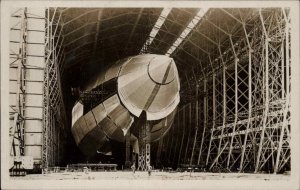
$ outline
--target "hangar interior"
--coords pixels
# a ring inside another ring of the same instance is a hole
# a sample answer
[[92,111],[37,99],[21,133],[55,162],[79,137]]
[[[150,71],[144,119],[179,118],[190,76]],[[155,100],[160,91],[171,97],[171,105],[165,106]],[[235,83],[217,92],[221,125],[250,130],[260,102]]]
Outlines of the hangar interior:
[[291,60],[291,42],[289,9],[281,8],[78,8],[50,7],[46,9],[28,8],[19,8],[12,10],[10,21],[10,103],[10,135],[11,157],[32,156],[34,168],[50,168],[79,163],[116,163],[120,170],[130,158],[126,155],[127,143],[116,143],[117,150],[114,157],[102,155],[89,160],[79,151],[71,134],[72,108],[78,99],[91,103],[95,97],[104,95],[105,89],[100,89],[95,93],[81,91],[77,88],[93,75],[107,68],[114,62],[127,57],[140,54],[152,54],[167,55],[174,59],[178,70],[180,82],[180,100],[173,124],[168,133],[159,140],[151,144],[151,164],[155,168],[169,168],[173,170],[179,170],[191,167],[200,171],[222,172],[281,173],[291,170],[291,152],[290,148],[291,130],[290,122]]

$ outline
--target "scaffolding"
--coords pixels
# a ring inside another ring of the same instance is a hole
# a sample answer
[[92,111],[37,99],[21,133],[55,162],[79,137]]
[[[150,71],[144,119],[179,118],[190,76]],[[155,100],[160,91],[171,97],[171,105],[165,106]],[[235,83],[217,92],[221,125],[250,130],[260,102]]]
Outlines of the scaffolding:
[[[188,91],[192,81],[197,85],[202,93],[198,94],[182,107],[178,114],[184,117],[176,121],[173,127],[184,126],[186,131],[182,134],[176,136],[175,130],[171,130],[166,139],[167,150],[172,151],[172,138],[182,139],[182,146],[174,157],[178,157],[178,165],[183,164],[191,166],[204,164],[210,171],[219,171],[252,172],[257,173],[262,172],[279,173],[290,169],[290,99],[290,21],[288,9],[259,9],[246,19],[239,18],[227,9],[220,9],[223,13],[235,20],[240,29],[230,33],[215,25],[218,30],[226,36],[225,44],[215,41],[218,56],[212,58],[213,54],[207,54],[209,62],[205,65],[201,64],[201,73],[194,76],[187,76],[186,88]],[[164,159],[171,160],[170,156],[163,154]]]
[[[12,61],[10,63],[10,68],[16,69],[16,80],[17,84],[16,93],[16,100],[15,105],[11,105],[12,111],[10,117],[13,118],[13,122],[10,128],[10,145],[13,156],[25,156],[25,135],[24,126],[26,118],[25,117],[25,109],[26,87],[26,79],[25,81],[27,62],[27,8],[17,10],[17,14],[11,15],[20,18],[19,24],[15,24],[20,26],[19,31],[20,35],[18,45],[18,52],[11,52],[10,57]],[[11,29],[15,29],[14,27]]]
[[46,168],[59,165],[62,161],[64,154],[64,144],[65,132],[67,124],[66,119],[66,111],[64,106],[64,102],[62,88],[62,84],[61,77],[63,73],[63,69],[64,61],[65,57],[63,51],[63,40],[64,40],[62,35],[63,27],[61,24],[61,12],[56,8],[47,8],[46,11],[46,20],[45,57],[44,84],[44,92],[43,129],[43,135],[42,158],[42,167]]

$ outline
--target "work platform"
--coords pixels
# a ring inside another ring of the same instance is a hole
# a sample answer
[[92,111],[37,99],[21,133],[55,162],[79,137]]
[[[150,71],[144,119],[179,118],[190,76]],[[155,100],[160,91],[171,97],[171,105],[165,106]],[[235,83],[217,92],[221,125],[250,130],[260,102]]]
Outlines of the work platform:
[[116,171],[117,165],[118,164],[95,164],[89,163],[91,164],[87,163],[80,163],[78,164],[72,164],[67,166],[68,171],[72,170],[73,171],[84,171],[84,169],[89,169],[91,171]]

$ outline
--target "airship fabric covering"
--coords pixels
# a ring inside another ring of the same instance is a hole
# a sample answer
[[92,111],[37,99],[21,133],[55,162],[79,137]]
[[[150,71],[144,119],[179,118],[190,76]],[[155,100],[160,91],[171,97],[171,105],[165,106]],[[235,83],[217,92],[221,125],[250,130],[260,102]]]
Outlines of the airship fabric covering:
[[89,91],[110,80],[117,78],[118,82],[118,94],[122,103],[129,111],[132,114],[139,117],[143,110],[147,112],[147,120],[156,120],[164,118],[174,110],[178,104],[180,99],[179,92],[180,88],[177,68],[173,59],[163,55],[145,54],[127,58],[119,61],[114,64],[106,71],[93,77],[83,88],[84,90]]
[[[178,73],[174,60],[168,56],[162,55],[146,54],[131,57],[124,59],[118,61],[105,71],[103,71],[90,79],[81,89],[86,92],[96,90],[102,85],[111,84],[107,81],[113,82],[115,89],[111,96],[99,101],[100,103],[83,114],[83,110],[84,105],[79,102],[73,107],[72,114],[72,132],[76,143],[81,150],[85,155],[90,156],[100,151],[104,151],[100,148],[108,147],[109,139],[124,142],[127,131],[131,128],[130,141],[134,148],[134,152],[139,152],[137,142],[138,144],[139,128],[148,121],[151,128],[149,135],[143,139],[149,142],[157,141],[168,132],[173,122],[177,106],[180,100],[179,93],[180,87]],[[142,113],[145,113],[146,121],[138,119],[145,117],[140,117]],[[137,122],[138,120],[143,122]]]
[[88,112],[77,120],[72,127],[72,132],[76,143],[83,152],[88,155],[95,152],[107,141],[107,137],[113,139],[120,141],[124,141],[125,139],[123,129],[129,129],[133,121],[133,118],[125,107],[121,105],[117,95],[114,95]]
[[138,56],[127,61],[121,68],[118,79],[118,92],[120,99],[126,108],[135,116],[139,117],[143,110],[147,113],[147,120],[158,120],[167,116],[175,109],[179,102],[179,81],[176,66],[172,58],[160,55],[149,55],[143,55],[144,60]]

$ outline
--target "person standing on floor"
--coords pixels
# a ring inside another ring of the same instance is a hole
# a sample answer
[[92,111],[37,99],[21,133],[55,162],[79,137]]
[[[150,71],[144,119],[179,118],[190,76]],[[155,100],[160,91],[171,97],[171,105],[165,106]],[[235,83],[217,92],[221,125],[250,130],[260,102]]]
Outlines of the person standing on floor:
[[148,165],[147,169],[148,167],[148,174],[150,177],[152,170],[152,166],[150,165]]
[[133,172],[134,175],[135,171],[135,165],[134,163],[131,167],[131,168]]

